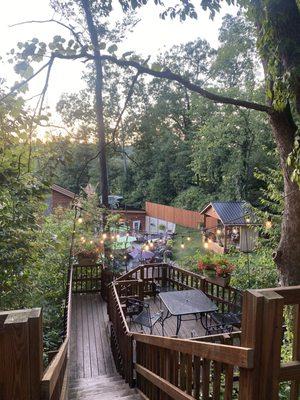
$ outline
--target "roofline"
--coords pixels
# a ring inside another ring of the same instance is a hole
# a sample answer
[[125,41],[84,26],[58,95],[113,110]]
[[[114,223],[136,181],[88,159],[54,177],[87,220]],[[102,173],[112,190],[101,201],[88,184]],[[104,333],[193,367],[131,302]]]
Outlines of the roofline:
[[204,213],[210,206],[213,207],[212,204],[212,202],[210,202],[201,212],[200,210],[200,214]]
[[56,184],[54,184],[51,186],[51,190],[55,191],[73,199],[76,195],[75,193],[71,191]]

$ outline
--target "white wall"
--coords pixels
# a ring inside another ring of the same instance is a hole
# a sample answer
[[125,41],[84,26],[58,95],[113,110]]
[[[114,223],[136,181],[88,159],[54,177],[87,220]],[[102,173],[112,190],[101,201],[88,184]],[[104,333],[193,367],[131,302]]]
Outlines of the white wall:
[[[164,233],[167,231],[171,232],[169,233],[173,233],[175,232],[176,224],[172,223],[173,222],[164,221],[164,220],[152,217],[146,216],[146,232],[150,233],[151,234]],[[160,225],[164,225],[165,227],[165,229],[164,230],[160,230],[159,227]]]

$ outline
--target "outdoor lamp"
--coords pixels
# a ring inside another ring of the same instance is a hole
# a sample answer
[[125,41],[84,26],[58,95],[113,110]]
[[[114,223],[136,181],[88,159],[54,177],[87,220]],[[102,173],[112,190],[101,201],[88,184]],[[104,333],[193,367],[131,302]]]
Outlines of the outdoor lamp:
[[270,229],[272,227],[272,223],[270,215],[265,223],[265,225],[266,229]]

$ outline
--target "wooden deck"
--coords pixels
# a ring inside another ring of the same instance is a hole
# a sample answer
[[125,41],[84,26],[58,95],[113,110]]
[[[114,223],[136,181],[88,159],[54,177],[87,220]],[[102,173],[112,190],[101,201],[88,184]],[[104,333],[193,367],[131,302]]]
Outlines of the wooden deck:
[[[193,319],[189,321],[182,321],[181,326],[179,333],[177,337],[180,338],[189,338],[193,337],[205,336],[205,331],[201,324],[199,320],[197,321],[191,316],[187,316],[182,318]],[[165,336],[175,336],[176,332],[176,328],[177,318],[173,316],[165,320],[164,325]],[[158,297],[157,297],[155,301],[152,297],[144,300],[150,305],[151,313],[155,313],[163,310],[165,316],[166,310]],[[157,323],[153,329],[153,335],[162,335],[162,331],[161,324]],[[134,323],[131,323],[129,326],[130,330],[134,332],[141,332],[141,326]],[[144,328],[144,333],[149,333],[149,328]]]
[[97,377],[96,376],[107,374],[114,374],[116,371],[110,348],[108,333],[108,319],[106,307],[106,303],[101,298],[100,294],[73,294],[72,299],[71,343],[70,360],[70,379]]

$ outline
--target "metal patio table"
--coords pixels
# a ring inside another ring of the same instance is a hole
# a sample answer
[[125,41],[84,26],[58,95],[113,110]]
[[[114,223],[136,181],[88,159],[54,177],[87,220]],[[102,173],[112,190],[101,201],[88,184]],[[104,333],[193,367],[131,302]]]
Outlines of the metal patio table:
[[[207,314],[217,311],[218,307],[200,290],[196,289],[192,289],[190,290],[186,290],[166,292],[160,293],[159,296],[162,302],[165,306],[167,310],[167,314],[164,320],[172,316],[176,316],[177,320],[176,335],[178,335],[180,328],[183,316],[190,315],[194,315],[197,319],[199,314],[201,323],[204,329],[207,329]],[[187,319],[183,321],[188,321],[192,319]],[[205,322],[203,321],[203,317],[205,317]]]

